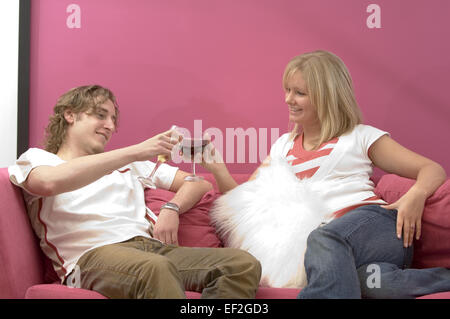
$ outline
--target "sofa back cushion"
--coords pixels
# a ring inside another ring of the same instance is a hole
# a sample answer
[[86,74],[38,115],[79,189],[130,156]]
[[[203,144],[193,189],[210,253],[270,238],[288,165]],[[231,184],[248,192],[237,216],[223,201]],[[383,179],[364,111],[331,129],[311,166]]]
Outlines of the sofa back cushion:
[[[247,181],[249,181],[248,180],[253,172],[251,173],[233,173],[232,175],[235,181],[239,184],[241,184]],[[217,192],[219,192],[218,187],[215,180],[213,175],[210,173],[202,173],[198,175],[200,175],[202,176],[213,185],[214,190]]]
[[[414,241],[414,251],[413,268],[420,268],[443,267],[450,268],[450,179],[447,179],[445,183],[438,188],[434,194],[427,199],[423,213],[421,239]],[[391,174],[389,174],[382,177],[376,187],[375,192],[389,203],[395,202],[404,194],[405,194],[416,181]]]
[[[209,213],[212,203],[221,195],[215,182],[213,175],[209,173],[201,173],[202,176],[213,185],[214,189],[204,195],[198,203],[187,212],[181,215],[178,236],[180,246],[195,247],[221,247],[224,245],[216,234],[216,229],[211,224]],[[158,216],[160,207],[174,196],[174,193],[166,190],[158,189],[154,190],[146,189],[145,192],[146,205]],[[238,174],[232,175],[239,184],[248,180],[250,174],[242,173]]]
[[0,194],[1,198],[0,203],[0,298],[24,298],[27,288],[35,284],[42,283],[44,271],[42,260],[42,254],[28,218],[21,191],[9,181],[9,176],[7,168],[0,168]]
[[[187,247],[222,247],[222,243],[216,234],[214,226],[211,225],[210,220],[209,211],[213,202],[219,195],[213,190],[206,193],[197,204],[188,211],[180,215],[180,224],[178,234],[179,245]],[[159,215],[160,207],[165,203],[173,198],[174,193],[163,189],[146,189],[145,192],[146,205],[157,215]]]

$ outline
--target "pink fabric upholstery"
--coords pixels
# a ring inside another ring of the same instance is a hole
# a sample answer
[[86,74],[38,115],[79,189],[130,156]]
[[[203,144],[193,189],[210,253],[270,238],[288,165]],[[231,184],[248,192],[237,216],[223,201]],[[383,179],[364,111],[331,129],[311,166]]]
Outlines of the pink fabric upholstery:
[[[274,288],[261,287],[257,290],[255,298],[258,299],[295,299],[300,291],[300,289],[284,288],[278,288],[274,289]],[[201,294],[196,292],[186,291],[186,295],[188,299],[201,299]]]
[[[414,243],[414,252],[413,267],[419,268],[443,267],[450,268],[450,179],[448,179],[426,202],[422,220],[422,234],[420,239]],[[393,174],[389,174],[382,177],[376,187],[376,193],[389,203],[395,202],[413,185],[414,181],[410,179],[403,178]]]
[[24,298],[27,288],[36,284],[43,282],[43,274],[42,255],[31,227],[26,211],[21,191],[10,183],[7,168],[0,168],[0,277],[0,298]]
[[418,299],[450,299],[450,292],[440,292],[442,293],[437,293],[424,296],[417,298]]
[[[216,234],[215,229],[210,223],[209,210],[211,205],[218,196],[213,190],[204,195],[200,201],[190,210],[181,215],[180,216],[180,224],[178,236],[180,246],[195,247],[222,247],[222,243]],[[158,189],[154,190],[148,189],[145,192],[146,204],[157,216],[159,213],[160,207],[174,196],[174,193],[169,191]]]
[[108,299],[97,292],[90,290],[75,288],[71,288],[60,284],[57,282],[52,284],[43,284],[35,285],[31,287],[26,291],[25,298],[28,299]]
[[[53,284],[41,284],[30,287],[26,292],[25,297],[27,299],[107,299],[104,296],[94,291],[84,289],[72,288],[56,283]],[[260,287],[256,294],[256,299],[295,299],[300,291],[299,289],[293,289],[283,288],[277,289],[262,287]],[[189,299],[201,299],[201,294],[197,292],[186,291],[186,297]]]

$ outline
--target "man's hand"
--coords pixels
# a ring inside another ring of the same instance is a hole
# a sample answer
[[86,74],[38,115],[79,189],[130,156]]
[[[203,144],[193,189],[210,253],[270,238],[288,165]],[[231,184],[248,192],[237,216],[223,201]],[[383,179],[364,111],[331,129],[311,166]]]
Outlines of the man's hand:
[[149,159],[158,155],[163,155],[169,158],[171,154],[173,147],[179,142],[178,139],[171,138],[174,131],[171,129],[146,140],[136,145],[138,149],[137,158],[138,161],[144,161]]
[[178,238],[179,218],[178,213],[173,210],[169,209],[161,209],[161,210],[156,223],[154,227],[154,238],[159,240],[167,244],[171,244],[178,245]]

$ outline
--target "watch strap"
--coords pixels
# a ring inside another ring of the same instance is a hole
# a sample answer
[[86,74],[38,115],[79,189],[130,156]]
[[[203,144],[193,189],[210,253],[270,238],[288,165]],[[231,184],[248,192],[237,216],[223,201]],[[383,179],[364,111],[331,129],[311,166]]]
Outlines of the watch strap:
[[170,202],[168,202],[163,205],[162,205],[160,209],[169,209],[174,211],[178,213],[176,214],[180,214],[180,208],[177,204]]

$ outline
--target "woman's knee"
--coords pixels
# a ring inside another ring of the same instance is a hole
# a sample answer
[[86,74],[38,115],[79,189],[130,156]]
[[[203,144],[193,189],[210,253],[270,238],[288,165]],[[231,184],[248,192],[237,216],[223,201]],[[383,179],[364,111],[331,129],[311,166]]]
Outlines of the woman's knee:
[[329,250],[329,245],[333,242],[342,242],[343,238],[336,233],[329,230],[324,227],[319,227],[312,231],[309,235],[307,239],[307,250]]

